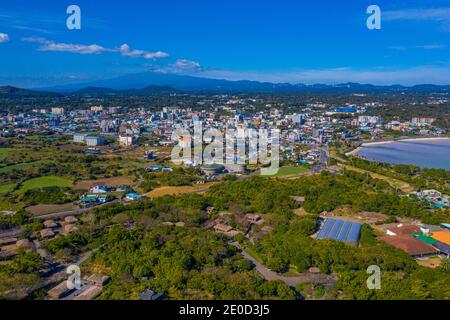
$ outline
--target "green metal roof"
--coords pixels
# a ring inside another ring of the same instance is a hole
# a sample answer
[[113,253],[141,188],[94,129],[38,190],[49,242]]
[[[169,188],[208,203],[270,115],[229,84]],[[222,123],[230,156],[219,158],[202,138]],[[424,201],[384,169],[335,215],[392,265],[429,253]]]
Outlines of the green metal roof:
[[421,241],[431,245],[436,244],[434,243],[438,242],[437,240],[431,237],[425,235],[421,233],[417,233],[412,235],[414,237]]

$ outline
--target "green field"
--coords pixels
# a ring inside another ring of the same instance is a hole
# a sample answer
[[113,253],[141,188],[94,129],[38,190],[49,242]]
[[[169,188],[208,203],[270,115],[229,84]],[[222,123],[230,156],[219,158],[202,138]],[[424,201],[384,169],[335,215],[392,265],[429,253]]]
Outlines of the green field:
[[1,161],[6,157],[7,153],[8,153],[14,150],[13,148],[0,148],[0,161]]
[[6,184],[4,185],[0,185],[0,194],[5,193],[11,192],[15,188],[16,184]]
[[55,186],[58,187],[71,187],[73,183],[71,180],[65,178],[53,176],[48,176],[44,177],[41,177],[28,180],[24,182],[22,186],[17,192],[19,193],[23,193],[29,190]]
[[281,167],[276,175],[278,177],[289,176],[307,172],[309,171],[309,168],[302,166],[304,167],[289,166],[285,166],[287,167]]
[[4,167],[0,167],[0,173],[6,173],[10,172],[14,170],[28,169],[34,166],[42,163],[46,161],[34,161],[36,162],[21,163]]

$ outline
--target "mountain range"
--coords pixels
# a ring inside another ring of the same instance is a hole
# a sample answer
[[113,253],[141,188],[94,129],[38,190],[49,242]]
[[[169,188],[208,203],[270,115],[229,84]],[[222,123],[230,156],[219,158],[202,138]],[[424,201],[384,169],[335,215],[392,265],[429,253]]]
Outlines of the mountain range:
[[7,98],[11,99],[20,98],[29,98],[50,97],[58,97],[62,96],[61,94],[50,92],[38,91],[26,89],[18,88],[11,86],[6,85],[8,86],[0,86],[0,98]]
[[315,84],[311,85],[301,84],[279,83],[262,82],[245,80],[237,81],[203,78],[190,76],[149,72],[127,75],[105,80],[100,80],[86,83],[72,84],[53,87],[39,88],[32,90],[15,88],[10,86],[0,87],[0,98],[23,98],[48,96],[55,97],[62,95],[88,96],[133,95],[151,96],[156,95],[168,95],[178,93],[344,93],[393,93],[398,92],[421,93],[450,93],[450,85],[442,85],[424,84],[407,87],[400,85],[377,85],[354,83],[346,83],[333,85],[327,84]]
[[179,93],[181,92],[168,86],[163,86],[151,85],[145,87],[141,89],[133,89],[117,90],[109,88],[101,87],[94,87],[90,86],[70,93],[70,95],[81,96],[98,96],[119,95],[124,95],[122,96],[130,95],[141,96],[164,95],[169,95]]

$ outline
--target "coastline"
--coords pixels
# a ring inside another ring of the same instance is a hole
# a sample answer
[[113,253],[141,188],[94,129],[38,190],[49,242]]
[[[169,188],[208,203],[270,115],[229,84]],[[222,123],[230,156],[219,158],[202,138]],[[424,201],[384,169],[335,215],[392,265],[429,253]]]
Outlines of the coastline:
[[361,151],[362,149],[362,147],[357,147],[357,148],[349,152],[345,153],[345,156],[353,156],[353,155],[357,156],[357,153]]
[[402,142],[405,141],[433,141],[446,140],[450,140],[450,137],[430,137],[426,138],[415,138],[407,139],[397,140]]
[[349,152],[345,153],[346,156],[358,156],[357,153],[361,151],[364,147],[376,146],[381,145],[385,145],[394,143],[398,142],[415,141],[435,141],[446,140],[450,140],[450,137],[418,137],[416,138],[407,138],[396,140],[377,141],[373,142],[365,142],[360,145],[360,146]]

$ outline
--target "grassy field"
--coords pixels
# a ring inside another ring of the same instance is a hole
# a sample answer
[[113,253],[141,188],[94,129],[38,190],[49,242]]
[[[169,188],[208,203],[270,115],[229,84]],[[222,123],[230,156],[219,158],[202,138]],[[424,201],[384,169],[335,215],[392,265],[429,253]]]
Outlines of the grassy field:
[[0,185],[0,194],[5,193],[11,192],[15,188],[16,184],[7,184],[5,185]]
[[7,173],[13,171],[13,170],[28,169],[38,164],[46,162],[47,161],[36,161],[34,162],[22,163],[15,165],[8,166],[0,168],[0,173]]
[[278,177],[283,177],[295,175],[308,172],[310,171],[309,168],[305,167],[287,166],[285,167],[281,167],[276,175]]
[[206,192],[211,186],[215,184],[216,183],[208,183],[206,184],[200,184],[192,186],[184,186],[174,187],[168,186],[157,188],[146,194],[147,197],[152,198],[156,198],[168,195],[186,194],[191,193],[199,193]]
[[22,186],[17,192],[19,193],[23,193],[29,190],[55,186],[60,187],[71,187],[72,185],[72,181],[68,179],[60,177],[52,176],[47,176],[45,177],[41,177],[28,180],[24,182]]
[[1,161],[6,157],[7,153],[8,153],[14,150],[13,148],[0,148],[0,161]]
[[7,210],[14,210],[14,211],[22,209],[24,204],[20,202],[18,203],[11,203],[7,201],[0,201],[0,211]]

